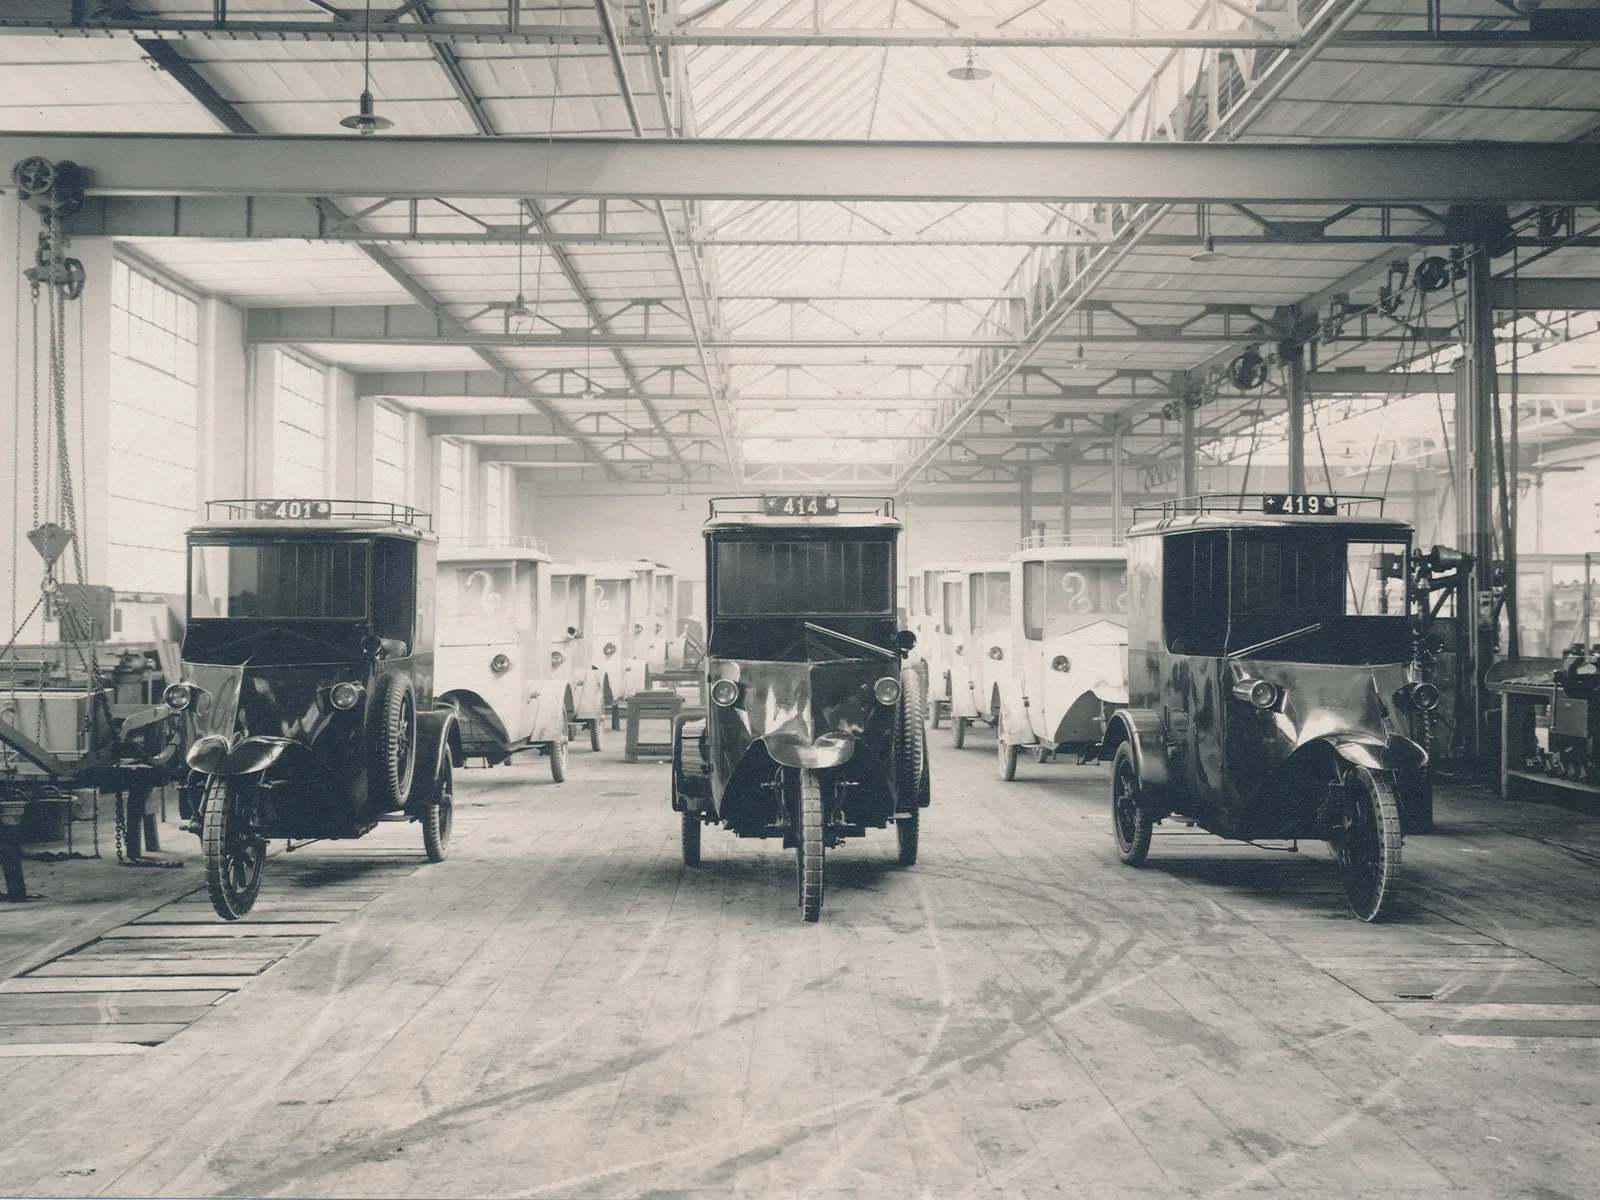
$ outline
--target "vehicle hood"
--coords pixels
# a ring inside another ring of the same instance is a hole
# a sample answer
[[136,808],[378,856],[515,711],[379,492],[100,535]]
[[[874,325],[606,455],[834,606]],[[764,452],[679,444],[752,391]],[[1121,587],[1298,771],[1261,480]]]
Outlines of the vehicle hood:
[[1278,661],[1246,659],[1234,661],[1235,674],[1276,684],[1285,693],[1279,709],[1270,715],[1279,732],[1296,747],[1323,738],[1352,738],[1386,744],[1395,736],[1409,736],[1408,722],[1396,709],[1394,694],[1409,681],[1406,663],[1363,666],[1290,663]]
[[870,718],[881,709],[871,689],[876,680],[887,674],[897,674],[897,664],[883,660],[845,659],[816,663],[798,663],[751,660],[723,660],[713,668],[712,677],[734,678],[742,687],[739,702],[724,712],[742,724],[749,740],[764,740],[772,757],[784,762],[782,747],[826,747],[843,754],[839,762],[846,760],[856,737],[864,731]]
[[359,719],[360,706],[348,713],[340,713],[325,702],[328,689],[340,681],[364,682],[365,670],[351,664],[340,663],[252,666],[230,666],[184,663],[184,680],[203,690],[191,715],[194,737],[219,736],[232,741],[252,737],[284,738],[311,746],[334,718]]

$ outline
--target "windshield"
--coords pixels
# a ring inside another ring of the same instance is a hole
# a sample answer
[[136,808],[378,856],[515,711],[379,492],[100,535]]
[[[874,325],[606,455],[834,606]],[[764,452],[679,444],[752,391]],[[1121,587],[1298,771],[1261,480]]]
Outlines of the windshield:
[[895,596],[893,545],[890,541],[797,540],[723,541],[715,542],[716,594],[715,610],[720,617],[783,615],[892,615]]
[[1108,616],[1124,617],[1127,610],[1127,572],[1125,563],[1118,561],[1032,561],[1023,564],[1025,636],[1033,640],[1064,634]]
[[970,617],[972,630],[977,631],[1004,629],[1008,625],[1011,611],[1011,586],[1009,572],[972,573],[970,581]]
[[358,619],[366,617],[369,543],[286,541],[224,545],[195,545],[191,547],[190,610],[192,618],[326,619]]
[[532,628],[534,623],[533,568],[525,566],[519,570],[513,563],[440,565],[437,577],[438,617],[441,621],[456,620],[481,624],[488,620],[511,624],[519,628]]
[[628,611],[630,581],[621,579],[597,580],[592,586],[591,592],[594,614],[594,633],[608,635],[621,633],[627,619]]
[[1178,653],[1213,655],[1244,652],[1267,658],[1321,662],[1397,661],[1409,657],[1406,566],[1408,542],[1357,540],[1299,529],[1212,531],[1167,537],[1164,577],[1164,616],[1169,648]]

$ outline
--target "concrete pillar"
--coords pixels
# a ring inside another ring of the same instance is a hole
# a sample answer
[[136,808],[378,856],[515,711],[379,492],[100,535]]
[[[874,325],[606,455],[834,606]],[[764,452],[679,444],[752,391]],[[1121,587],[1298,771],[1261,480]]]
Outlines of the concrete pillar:
[[275,407],[279,351],[273,346],[256,346],[251,349],[249,360],[250,373],[246,422],[247,431],[246,480],[245,494],[261,497],[273,496],[274,480]]
[[[408,467],[408,501],[412,506],[430,514],[437,508],[438,450],[435,439],[428,435],[426,415],[408,411],[406,415],[407,441],[410,460]],[[366,460],[370,465],[372,457],[370,428],[371,410],[374,401],[368,401],[365,406],[368,416],[368,438]],[[370,470],[369,466],[368,494],[370,494]]]
[[1124,532],[1124,451],[1123,447],[1124,425],[1119,419],[1114,421],[1112,432],[1110,475],[1111,498],[1110,503],[1110,533],[1113,538],[1120,540]]
[[[32,523],[31,405],[30,378],[27,356],[30,334],[20,318],[27,307],[27,289],[22,279],[18,248],[31,255],[31,240],[37,229],[36,217],[19,202],[14,189],[0,194],[0,360],[7,368],[0,371],[0,479],[11,481],[0,489],[0,519],[4,533],[0,535],[0,612],[5,616],[0,631],[7,639],[38,597],[40,573],[36,568],[37,556],[24,536]],[[25,642],[37,640],[38,621],[36,617],[19,640]]]
[[328,417],[327,432],[324,447],[324,471],[327,495],[341,499],[363,499],[371,496],[372,444],[371,398],[358,397],[356,377],[346,370],[330,367],[325,374],[325,399]]
[[1284,371],[1284,380],[1287,408],[1287,421],[1288,491],[1292,493],[1306,492],[1305,459],[1305,412],[1307,401],[1307,388],[1304,344],[1297,340],[1279,342],[1278,352]]
[[199,393],[197,519],[203,519],[207,500],[242,497],[247,494],[248,392],[249,373],[243,335],[243,311],[215,298],[204,298],[198,304],[198,389]]
[[1032,535],[1033,516],[1032,467],[1025,465],[1019,468],[1020,502],[1020,537],[1024,539]]
[[1182,406],[1181,429],[1181,471],[1179,495],[1183,497],[1198,495],[1197,436],[1197,411],[1185,404]]

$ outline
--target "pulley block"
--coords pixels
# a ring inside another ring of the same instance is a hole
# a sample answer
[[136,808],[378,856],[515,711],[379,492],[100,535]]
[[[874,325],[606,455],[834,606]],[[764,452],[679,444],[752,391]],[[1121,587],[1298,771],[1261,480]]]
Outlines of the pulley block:
[[1260,387],[1266,381],[1268,370],[1267,364],[1257,348],[1250,347],[1233,359],[1228,366],[1227,374],[1230,382],[1239,390],[1246,391]]
[[41,156],[33,156],[19,161],[12,168],[12,180],[17,186],[20,199],[39,212],[65,218],[81,208],[84,200],[84,173],[78,165],[68,160],[54,162]]
[[1450,285],[1453,273],[1451,265],[1444,257],[1430,256],[1423,259],[1417,266],[1414,277],[1418,287],[1425,293],[1434,293],[1442,290]]

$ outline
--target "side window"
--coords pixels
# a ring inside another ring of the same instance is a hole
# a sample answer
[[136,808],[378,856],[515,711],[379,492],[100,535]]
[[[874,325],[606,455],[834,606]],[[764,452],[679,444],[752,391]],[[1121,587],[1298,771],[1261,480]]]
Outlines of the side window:
[[411,648],[415,608],[416,544],[410,541],[379,539],[373,545],[372,593],[373,601],[373,627],[378,636],[404,642],[408,655]]
[[1227,534],[1219,530],[1198,533],[1167,535],[1163,542],[1163,617],[1165,643],[1169,651],[1179,654],[1216,657],[1224,653],[1228,624]]
[[1023,595],[1023,629],[1025,638],[1032,640],[1042,640],[1044,633],[1045,605],[1045,564],[1041,561],[1023,562],[1022,573]]

